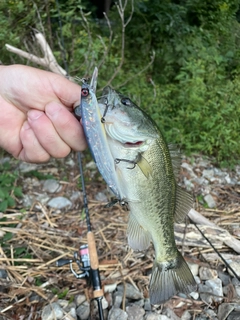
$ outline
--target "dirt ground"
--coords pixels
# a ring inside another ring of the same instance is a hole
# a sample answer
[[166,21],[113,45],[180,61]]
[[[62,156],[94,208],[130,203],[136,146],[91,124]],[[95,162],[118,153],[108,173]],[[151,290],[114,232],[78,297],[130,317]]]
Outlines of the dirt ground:
[[[20,172],[15,184],[22,187],[23,194],[35,196],[43,194],[42,183],[47,176],[57,180],[61,187],[61,191],[48,195],[52,197],[61,196],[69,197],[75,192],[80,191],[79,197],[73,201],[72,208],[57,210],[49,207],[41,201],[33,201],[31,207],[25,207],[23,198],[16,198],[16,206],[0,214],[0,232],[1,240],[0,257],[2,274],[0,280],[0,319],[12,319],[16,320],[33,319],[41,319],[41,310],[45,305],[62,298],[72,301],[77,293],[85,293],[90,300],[93,293],[87,287],[85,279],[76,279],[69,269],[69,264],[60,268],[56,266],[56,261],[61,258],[71,259],[80,246],[87,243],[86,238],[87,230],[83,208],[83,201],[76,155],[72,154],[66,160],[53,160],[46,164],[38,165],[36,169],[26,173]],[[96,196],[109,195],[106,191],[106,186],[96,169],[85,167],[85,177],[92,229],[95,236],[100,265],[100,272],[103,286],[107,284],[128,282],[139,288],[143,292],[144,297],[148,297],[148,287],[154,252],[152,248],[144,252],[134,252],[127,246],[126,232],[128,213],[125,208],[118,205],[108,208],[103,207],[107,203],[96,200]],[[195,209],[219,227],[229,232],[235,239],[240,240],[239,226],[240,222],[240,185],[233,186],[217,186],[217,208],[213,209],[206,208],[199,201],[200,189],[197,185],[194,191]],[[214,254],[212,260],[206,255],[214,253],[213,249],[202,237],[191,223],[187,219],[185,223],[176,227],[176,238],[179,249],[183,252],[186,260],[200,266],[208,266],[217,270],[226,270],[226,267],[219,257]],[[179,308],[179,302],[187,300],[179,297],[175,297],[167,303],[180,318],[186,308],[193,310],[196,315],[200,314],[206,305],[203,301],[190,299]],[[221,253],[237,257],[237,253],[223,242],[215,239],[215,245]],[[236,302],[236,296],[232,291],[222,302]],[[11,166],[12,170],[19,168],[19,163],[11,158]],[[42,181],[36,177],[35,171],[40,173]],[[208,230],[210,238],[214,240],[214,234]],[[85,164],[90,162],[89,155],[84,160]],[[74,269],[78,272],[77,263],[73,263]],[[182,172],[180,182],[186,173]],[[193,235],[189,241],[188,233]],[[218,308],[216,304],[210,308]]]

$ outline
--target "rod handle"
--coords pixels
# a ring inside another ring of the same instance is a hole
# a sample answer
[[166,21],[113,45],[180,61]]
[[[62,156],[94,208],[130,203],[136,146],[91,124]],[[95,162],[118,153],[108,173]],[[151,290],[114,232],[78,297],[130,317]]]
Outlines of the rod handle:
[[97,270],[99,267],[98,257],[97,252],[96,246],[95,239],[93,232],[89,231],[87,234],[88,250],[89,248],[90,263],[91,267],[93,270]]

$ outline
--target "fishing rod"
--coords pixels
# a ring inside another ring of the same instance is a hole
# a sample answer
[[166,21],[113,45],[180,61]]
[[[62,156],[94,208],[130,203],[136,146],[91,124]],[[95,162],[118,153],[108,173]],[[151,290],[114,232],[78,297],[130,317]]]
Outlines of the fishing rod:
[[[83,171],[82,156],[79,151],[77,154],[83,194],[83,201],[86,219],[87,229],[87,245],[81,245],[78,252],[74,252],[73,259],[60,259],[55,263],[59,267],[69,264],[70,265],[70,269],[74,276],[78,279],[85,278],[88,285],[93,287],[93,298],[97,301],[99,316],[99,320],[104,320],[102,304],[102,300],[104,295],[102,289],[100,276],[99,269],[99,263],[94,234],[93,234],[90,220],[90,216],[88,208],[88,203]],[[64,41],[62,33],[62,24],[60,14],[60,8],[58,0],[56,2],[58,13],[59,29],[60,27],[61,49],[62,53],[66,72],[68,78],[68,66],[66,57]],[[79,269],[81,273],[76,273],[73,267],[73,261],[77,264]]]
[[[93,287],[93,298],[97,301],[99,316],[99,320],[104,320],[103,310],[102,305],[102,300],[104,295],[102,289],[99,268],[98,254],[97,253],[95,238],[92,229],[90,220],[90,216],[88,208],[88,203],[87,196],[84,179],[82,160],[81,152],[78,152],[78,162],[80,171],[81,179],[83,194],[83,200],[86,219],[87,229],[87,245],[80,246],[79,251],[74,253],[73,259],[59,259],[56,263],[57,267],[61,267],[67,264],[70,264],[70,269],[74,276],[78,279],[85,278],[88,285]],[[73,268],[73,262],[76,262],[81,273],[77,273]]]
[[80,152],[78,152],[78,160],[81,178],[83,194],[83,199],[86,219],[87,227],[87,237],[88,247],[90,259],[91,272],[91,276],[93,291],[93,295],[95,300],[97,301],[100,320],[104,319],[103,314],[102,302],[101,301],[103,297],[103,291],[101,285],[101,281],[99,271],[99,263],[94,234],[93,234],[90,221],[90,217],[88,207],[88,203],[87,196],[84,179],[82,161]]

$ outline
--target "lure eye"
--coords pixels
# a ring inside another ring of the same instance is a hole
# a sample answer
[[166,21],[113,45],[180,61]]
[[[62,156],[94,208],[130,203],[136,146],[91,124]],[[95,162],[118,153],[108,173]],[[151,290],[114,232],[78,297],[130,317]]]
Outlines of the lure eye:
[[121,101],[122,104],[126,106],[131,106],[131,100],[128,98],[122,98]]
[[81,90],[81,94],[83,97],[87,97],[89,94],[89,90],[86,88],[82,88]]

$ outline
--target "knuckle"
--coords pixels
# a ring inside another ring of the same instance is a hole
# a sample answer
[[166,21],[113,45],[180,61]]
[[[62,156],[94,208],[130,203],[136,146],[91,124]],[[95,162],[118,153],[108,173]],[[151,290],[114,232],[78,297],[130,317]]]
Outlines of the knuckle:
[[64,148],[60,148],[57,150],[52,150],[52,152],[50,152],[51,156],[55,158],[63,158],[67,156],[68,156],[68,155],[71,151],[70,147],[67,146],[67,144]]

